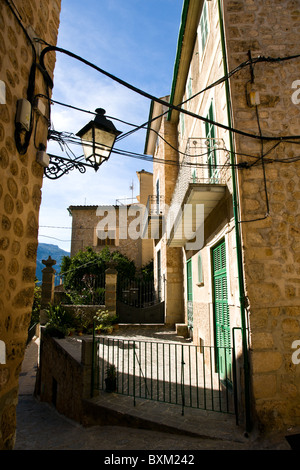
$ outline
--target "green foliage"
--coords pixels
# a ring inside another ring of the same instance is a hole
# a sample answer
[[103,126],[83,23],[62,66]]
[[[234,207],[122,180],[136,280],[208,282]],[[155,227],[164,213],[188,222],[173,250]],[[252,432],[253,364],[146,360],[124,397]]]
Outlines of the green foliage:
[[54,336],[63,337],[69,334],[70,331],[79,328],[79,319],[72,313],[64,309],[62,305],[60,304],[55,306],[51,305],[46,310],[48,317],[48,321],[46,325],[46,332]]
[[113,326],[118,321],[118,316],[109,314],[107,310],[98,310],[94,316],[90,311],[83,309],[69,310],[64,308],[61,304],[54,306],[50,304],[46,311],[48,316],[48,321],[46,325],[46,333],[56,337],[62,338],[71,334],[92,334],[94,327],[96,332],[100,333],[111,333]]
[[85,274],[97,274],[104,273],[105,269],[105,262],[101,256],[92,249],[93,248],[88,247],[85,251],[81,250],[72,257],[64,257],[62,261],[61,272],[64,276],[64,285],[66,289],[76,289],[81,282]]
[[82,287],[80,291],[78,288],[70,290],[67,295],[72,305],[100,305],[105,303],[105,287],[96,287],[92,284],[85,282],[86,276],[93,276],[91,275],[84,275],[82,282]]
[[96,333],[97,332],[106,333],[111,331],[112,330],[113,326],[117,321],[118,317],[114,315],[111,315],[107,310],[103,311],[99,310],[96,314],[94,318],[94,324]]
[[153,262],[153,260],[151,260],[148,264],[142,267],[141,272],[142,279],[145,281],[150,281],[154,279]]
[[30,328],[34,325],[38,323],[39,323],[40,319],[41,299],[41,287],[37,285],[38,281],[37,278],[35,282],[34,295],[33,305],[32,308],[31,319],[29,327]]
[[[91,304],[96,305],[104,302],[104,279],[105,271],[109,266],[113,265],[118,272],[119,276],[131,279],[135,276],[136,268],[134,262],[130,260],[124,255],[117,251],[111,252],[108,247],[104,247],[100,252],[95,252],[91,247],[87,247],[85,250],[81,250],[72,257],[64,257],[61,266],[61,274],[64,275],[64,286],[69,295],[70,299],[73,304]],[[98,282],[102,275],[103,284],[99,286]]]

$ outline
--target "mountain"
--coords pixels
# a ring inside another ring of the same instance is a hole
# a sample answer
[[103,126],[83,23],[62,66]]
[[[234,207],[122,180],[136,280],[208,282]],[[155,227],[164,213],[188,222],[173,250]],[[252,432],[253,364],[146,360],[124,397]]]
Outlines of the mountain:
[[[41,243],[39,243],[37,251],[36,275],[38,281],[42,282],[42,271],[45,267],[41,260],[46,260],[50,255],[53,260],[56,260],[56,264],[52,267],[56,270],[56,274],[60,274],[60,267],[63,256],[68,256],[71,254],[63,250],[56,245]],[[59,282],[57,280],[56,284]]]

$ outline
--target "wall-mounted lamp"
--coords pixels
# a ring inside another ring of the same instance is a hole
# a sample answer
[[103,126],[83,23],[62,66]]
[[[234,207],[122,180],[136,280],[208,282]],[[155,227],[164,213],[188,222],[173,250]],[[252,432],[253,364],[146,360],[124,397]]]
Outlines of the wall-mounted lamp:
[[[105,110],[99,107],[96,111],[95,119],[83,127],[76,135],[81,139],[82,148],[83,147],[85,162],[82,157],[68,158],[49,154],[45,156],[45,149],[41,148],[37,155],[37,160],[44,168],[44,175],[50,179],[57,179],[75,168],[82,173],[85,173],[87,167],[93,168],[96,172],[101,164],[109,159],[116,138],[122,133],[117,130],[112,122],[105,117]],[[52,140],[51,131],[49,131],[48,140]]]

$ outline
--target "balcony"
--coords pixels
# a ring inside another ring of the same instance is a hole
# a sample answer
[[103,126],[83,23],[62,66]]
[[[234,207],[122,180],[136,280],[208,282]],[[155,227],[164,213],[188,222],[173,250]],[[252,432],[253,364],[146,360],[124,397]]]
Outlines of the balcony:
[[151,195],[148,198],[143,220],[142,233],[142,238],[146,238],[157,239],[161,238],[161,234],[164,214],[165,210],[165,201],[163,196]]
[[[224,196],[225,194],[227,183],[230,177],[230,171],[228,171],[229,154],[222,139],[191,138],[188,141],[185,154],[181,164],[173,194],[173,196],[166,221],[168,245],[172,247],[185,247],[192,250],[190,241],[194,238],[196,233],[203,229],[203,222],[215,208]],[[190,210],[186,210],[186,204],[189,209]]]

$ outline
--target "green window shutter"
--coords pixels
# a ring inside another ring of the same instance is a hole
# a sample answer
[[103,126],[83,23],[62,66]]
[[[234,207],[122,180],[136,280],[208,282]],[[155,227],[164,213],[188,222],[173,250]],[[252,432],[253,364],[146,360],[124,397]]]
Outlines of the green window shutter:
[[231,354],[230,321],[230,317],[228,301],[227,280],[226,257],[226,251],[225,240],[213,249],[212,258],[213,256],[213,274],[214,296],[215,333],[216,337],[216,345],[218,349],[218,368],[222,378],[231,381]]
[[197,178],[196,171],[195,169],[192,174],[192,179],[193,183],[196,183],[197,182]]
[[200,20],[200,24],[201,42],[201,52],[203,52],[205,47],[208,35],[208,22],[207,5],[205,0],[204,4],[203,9]]

